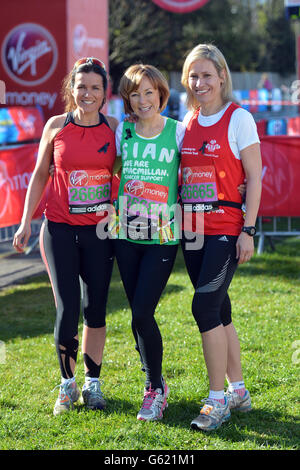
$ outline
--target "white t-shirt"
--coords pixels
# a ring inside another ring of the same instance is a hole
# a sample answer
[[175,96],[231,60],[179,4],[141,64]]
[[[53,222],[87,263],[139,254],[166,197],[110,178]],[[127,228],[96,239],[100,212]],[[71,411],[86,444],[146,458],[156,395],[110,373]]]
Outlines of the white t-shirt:
[[[181,151],[182,144],[185,132],[185,127],[183,123],[179,122],[177,122],[176,129],[176,142],[178,146],[179,151]],[[117,156],[120,156],[121,154],[120,144],[123,130],[123,126],[124,122],[121,122],[117,127],[115,135],[115,139],[116,145]],[[138,134],[139,136],[140,137],[146,140],[153,140],[157,138],[160,134],[158,134],[150,138],[144,137]],[[165,124],[167,118],[165,117],[164,116]]]
[[[232,114],[228,129],[228,139],[231,150],[237,159],[240,159],[240,151],[253,144],[260,142],[257,131],[256,124],[252,115],[246,110],[242,108],[237,108]],[[198,121],[201,126],[206,127],[212,126],[220,120],[232,102],[229,102],[222,110],[215,114],[207,116],[202,115],[199,111]],[[186,127],[194,112],[190,111],[184,116],[183,125]]]

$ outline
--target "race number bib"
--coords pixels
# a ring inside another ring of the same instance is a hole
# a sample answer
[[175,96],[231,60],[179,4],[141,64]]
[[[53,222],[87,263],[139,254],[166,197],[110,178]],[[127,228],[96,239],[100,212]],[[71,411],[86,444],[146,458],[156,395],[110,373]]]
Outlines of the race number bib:
[[136,180],[130,180],[125,183],[123,190],[124,197],[126,198],[126,205],[123,209],[122,214],[122,225],[127,234],[128,238],[134,240],[151,240],[157,233],[161,240],[162,244],[174,238],[170,222],[170,217],[168,205],[168,198],[169,188],[165,186],[157,184]]
[[111,184],[111,176],[108,170],[75,170],[69,173],[68,188],[69,212],[72,214],[83,214],[106,210],[106,203],[110,202]]
[[218,205],[218,195],[215,170],[214,166],[203,166],[199,167],[185,167],[182,172],[183,183],[181,189],[181,199],[185,211],[190,212],[203,212],[217,209]]

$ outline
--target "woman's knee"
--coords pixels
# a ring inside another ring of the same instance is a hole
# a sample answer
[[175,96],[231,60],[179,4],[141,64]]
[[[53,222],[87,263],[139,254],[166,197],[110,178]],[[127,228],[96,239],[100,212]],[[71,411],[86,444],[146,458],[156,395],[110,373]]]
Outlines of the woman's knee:
[[209,294],[204,294],[195,293],[193,298],[192,307],[192,312],[200,332],[203,333],[212,329],[218,326],[222,323],[220,315],[220,309],[206,298]]

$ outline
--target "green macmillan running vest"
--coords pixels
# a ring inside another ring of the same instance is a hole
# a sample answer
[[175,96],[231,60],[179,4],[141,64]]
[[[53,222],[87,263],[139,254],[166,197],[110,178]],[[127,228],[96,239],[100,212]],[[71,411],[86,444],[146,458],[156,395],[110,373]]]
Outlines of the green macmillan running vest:
[[173,119],[167,118],[163,131],[156,138],[143,138],[136,134],[134,123],[124,122],[121,141],[122,173],[118,194],[119,238],[147,244],[177,244],[179,239],[179,232],[178,225],[175,221],[175,216],[178,191],[178,171],[180,160],[180,154],[176,140],[176,123]]

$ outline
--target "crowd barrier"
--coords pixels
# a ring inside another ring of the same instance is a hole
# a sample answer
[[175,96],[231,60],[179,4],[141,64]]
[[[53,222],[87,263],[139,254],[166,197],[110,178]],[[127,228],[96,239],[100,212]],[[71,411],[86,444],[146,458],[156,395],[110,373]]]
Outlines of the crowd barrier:
[[[300,170],[300,140],[295,131],[299,125],[300,118],[291,118],[290,128],[294,130],[295,135],[265,135],[262,124],[258,122],[258,127],[260,135],[263,165],[262,182],[262,195],[258,221],[259,251],[263,250],[265,237],[277,236],[300,235],[300,232],[290,228],[289,218],[300,218],[300,192],[298,191]],[[43,125],[43,120],[39,110],[24,109],[16,110],[13,124],[12,109],[9,115],[5,115],[2,107],[2,116],[11,124],[6,127],[16,127],[6,132],[6,139],[12,139],[5,145],[0,145],[0,241],[6,241],[12,237],[21,219],[26,191],[35,165],[38,148],[38,142],[41,136]],[[263,217],[271,217],[274,221],[272,230],[265,231],[262,223]],[[37,222],[41,219],[45,202],[45,196],[33,217]],[[278,218],[286,218],[288,222],[287,230],[278,230],[277,225]],[[15,139],[20,140],[19,144],[13,144],[12,133]],[[23,117],[28,124],[22,123]],[[1,125],[2,132],[2,142],[4,133]]]
[[[236,99],[243,108],[254,114],[255,114],[259,135],[300,135],[300,117],[278,117],[278,113],[284,116],[286,110],[290,107],[297,108],[296,103],[292,101],[290,95],[286,99],[279,88],[274,88],[270,93],[267,89],[251,90],[235,90],[234,93]],[[186,103],[186,93],[181,93],[171,90],[171,94],[166,108],[163,114],[182,121],[187,112]],[[115,117],[120,121],[124,120],[125,114],[122,100],[119,96],[115,96],[108,102],[108,108],[109,114]],[[267,120],[260,117],[268,111],[269,111]],[[274,112],[274,118],[272,115]]]

